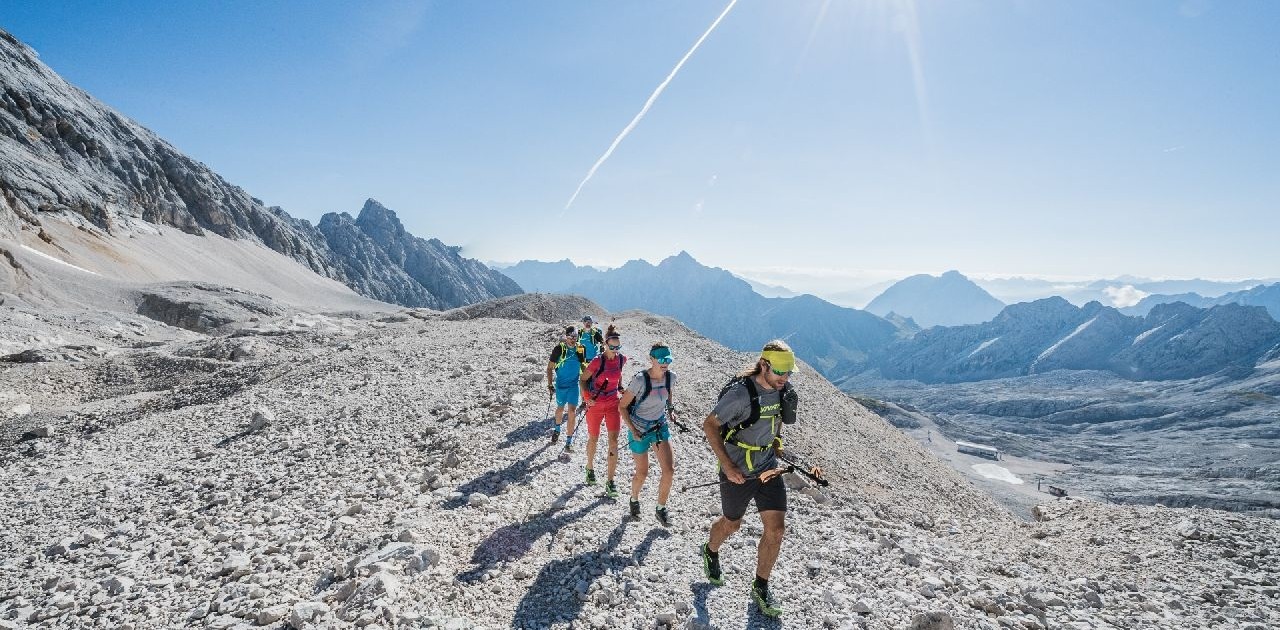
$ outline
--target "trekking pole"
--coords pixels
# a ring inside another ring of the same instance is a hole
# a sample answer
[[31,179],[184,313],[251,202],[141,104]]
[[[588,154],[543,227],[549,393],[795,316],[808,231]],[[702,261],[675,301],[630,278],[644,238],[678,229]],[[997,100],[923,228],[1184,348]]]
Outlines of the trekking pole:
[[782,451],[775,451],[779,459],[788,464],[787,472],[797,472],[812,480],[822,487],[828,487],[829,481],[810,472],[813,467],[809,466],[804,462],[798,458],[789,455],[785,455]]
[[676,409],[674,405],[668,404],[667,408],[668,416],[671,421],[681,432],[686,433],[691,431],[689,427],[679,420],[676,413]]
[[702,488],[720,484],[720,481],[716,481],[694,485],[687,485],[683,486],[680,490],[681,492],[685,492],[689,490],[694,489]]

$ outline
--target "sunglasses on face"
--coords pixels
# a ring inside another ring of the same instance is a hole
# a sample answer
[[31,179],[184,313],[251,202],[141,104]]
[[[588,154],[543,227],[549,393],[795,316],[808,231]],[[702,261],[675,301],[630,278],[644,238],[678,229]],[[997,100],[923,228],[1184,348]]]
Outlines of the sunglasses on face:
[[783,376],[790,377],[795,371],[779,371],[771,367],[770,370],[774,375],[782,377]]
[[607,344],[607,348],[610,350],[616,351],[620,349],[621,348],[621,344],[613,345],[615,344]]

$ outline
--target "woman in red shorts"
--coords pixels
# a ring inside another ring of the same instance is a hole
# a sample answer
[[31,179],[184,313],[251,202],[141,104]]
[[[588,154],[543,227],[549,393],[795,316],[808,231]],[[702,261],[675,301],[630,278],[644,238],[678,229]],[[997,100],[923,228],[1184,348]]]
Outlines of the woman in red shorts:
[[582,398],[586,407],[585,417],[589,434],[586,449],[586,485],[595,485],[596,479],[593,465],[602,419],[608,432],[607,476],[605,495],[611,498],[618,497],[614,480],[617,464],[618,439],[621,421],[618,407],[619,391],[622,386],[622,370],[628,358],[619,352],[621,346],[620,335],[614,325],[610,324],[605,335],[603,353],[594,358],[583,371],[580,381]]

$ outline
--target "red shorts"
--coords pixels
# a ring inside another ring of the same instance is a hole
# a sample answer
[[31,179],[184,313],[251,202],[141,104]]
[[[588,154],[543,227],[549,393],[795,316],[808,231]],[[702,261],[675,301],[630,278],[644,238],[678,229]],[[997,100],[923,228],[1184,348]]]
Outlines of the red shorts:
[[610,433],[619,433],[621,423],[617,400],[599,400],[586,409],[585,416],[589,435],[597,438],[600,434],[601,419]]

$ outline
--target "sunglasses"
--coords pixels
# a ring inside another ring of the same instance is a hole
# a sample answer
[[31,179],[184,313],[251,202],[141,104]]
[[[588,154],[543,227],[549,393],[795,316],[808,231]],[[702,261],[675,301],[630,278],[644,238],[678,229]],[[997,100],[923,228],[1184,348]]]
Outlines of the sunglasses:
[[622,347],[621,344],[607,344],[607,348],[611,350],[616,351],[620,349]]
[[792,371],[780,371],[772,368],[771,366],[770,370],[774,375],[779,376],[788,376],[794,374],[794,370]]

